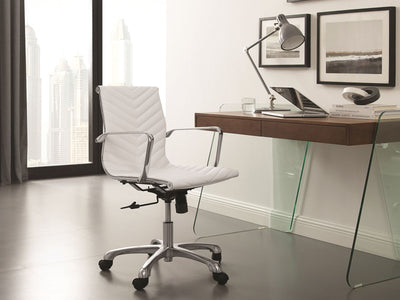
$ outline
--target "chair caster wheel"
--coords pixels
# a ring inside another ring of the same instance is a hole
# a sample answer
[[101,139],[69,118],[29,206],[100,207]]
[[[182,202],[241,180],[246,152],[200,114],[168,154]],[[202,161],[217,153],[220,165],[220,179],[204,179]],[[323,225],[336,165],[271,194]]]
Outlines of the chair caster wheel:
[[134,279],[133,279],[132,283],[135,289],[138,290],[142,290],[148,285],[149,279],[147,278],[136,278]]
[[213,279],[219,283],[217,284],[224,285],[225,285],[228,280],[229,280],[229,276],[226,273],[222,272],[220,273],[213,273]]
[[222,259],[222,254],[220,253],[212,253],[212,260],[217,261],[220,263]]
[[111,267],[113,265],[113,261],[111,260],[100,260],[98,263],[99,266],[102,271],[108,271]]

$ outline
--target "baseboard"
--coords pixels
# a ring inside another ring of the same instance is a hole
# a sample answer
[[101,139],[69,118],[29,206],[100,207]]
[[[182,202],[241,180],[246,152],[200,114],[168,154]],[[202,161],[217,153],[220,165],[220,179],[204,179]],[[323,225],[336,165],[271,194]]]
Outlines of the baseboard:
[[[211,194],[203,193],[200,208],[204,210],[227,216],[249,222],[257,224],[263,226],[269,226],[269,221],[270,211],[268,208],[231,199],[213,195]],[[200,193],[199,191],[191,191],[188,195],[188,205],[192,207],[197,207]]]
[[[284,230],[288,228],[291,220],[291,215],[266,207],[205,193],[203,193],[200,208],[204,210],[242,220],[260,225],[274,228]],[[354,228],[324,221],[304,216],[297,216],[295,220],[292,233],[345,247],[351,248],[353,242]],[[357,241],[357,248],[361,250],[369,250],[378,255],[390,258],[398,257],[399,253],[396,256],[392,241],[390,237],[380,234],[368,232],[360,232]],[[188,204],[193,207],[197,207],[200,191],[191,191],[188,197]],[[400,253],[400,245],[395,245],[395,246]]]

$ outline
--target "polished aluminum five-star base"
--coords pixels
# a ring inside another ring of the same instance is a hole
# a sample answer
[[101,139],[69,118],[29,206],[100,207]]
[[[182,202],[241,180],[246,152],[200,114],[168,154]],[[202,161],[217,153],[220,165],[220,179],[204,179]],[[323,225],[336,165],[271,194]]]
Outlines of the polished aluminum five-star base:
[[[110,269],[113,263],[113,259],[117,256],[126,254],[141,253],[147,253],[150,257],[139,271],[138,278],[135,278],[132,283],[136,289],[141,290],[148,284],[148,279],[151,273],[151,268],[156,262],[162,258],[167,262],[171,262],[174,257],[182,257],[194,260],[205,264],[213,274],[213,278],[221,285],[225,284],[229,278],[227,274],[223,272],[220,265],[221,257],[221,248],[218,246],[213,244],[197,243],[173,243],[173,223],[171,220],[171,202],[165,202],[165,220],[163,224],[163,240],[155,239],[152,240],[150,245],[134,246],[115,249],[106,252],[102,260],[99,261],[100,270],[106,271]],[[212,252],[212,259],[207,258],[192,251],[193,250],[208,250]]]

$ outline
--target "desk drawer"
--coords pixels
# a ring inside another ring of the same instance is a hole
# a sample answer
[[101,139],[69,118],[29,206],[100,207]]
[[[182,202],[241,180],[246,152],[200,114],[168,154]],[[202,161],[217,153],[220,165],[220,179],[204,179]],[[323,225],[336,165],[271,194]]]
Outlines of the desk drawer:
[[281,123],[265,121],[265,119],[262,123],[262,136],[278,138],[289,139],[327,143],[346,145],[348,142],[348,133],[345,126],[326,126],[318,124],[304,124],[306,123],[298,124],[294,122]]
[[261,120],[249,120],[237,118],[222,117],[224,118],[218,117],[208,116],[196,115],[195,124],[196,127],[207,126],[217,126],[221,128],[223,132],[228,133],[243,134],[248,135],[261,136]]

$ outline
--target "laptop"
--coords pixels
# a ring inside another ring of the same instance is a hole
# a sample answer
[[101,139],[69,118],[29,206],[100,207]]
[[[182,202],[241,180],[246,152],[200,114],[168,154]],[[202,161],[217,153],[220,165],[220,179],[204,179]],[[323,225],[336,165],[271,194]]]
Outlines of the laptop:
[[302,118],[300,117],[309,118],[316,118],[327,117],[329,114],[324,110],[302,94],[294,88],[288,87],[272,87],[270,88],[279,94],[298,108],[300,110],[292,111],[262,111],[262,114],[279,117],[288,118]]

